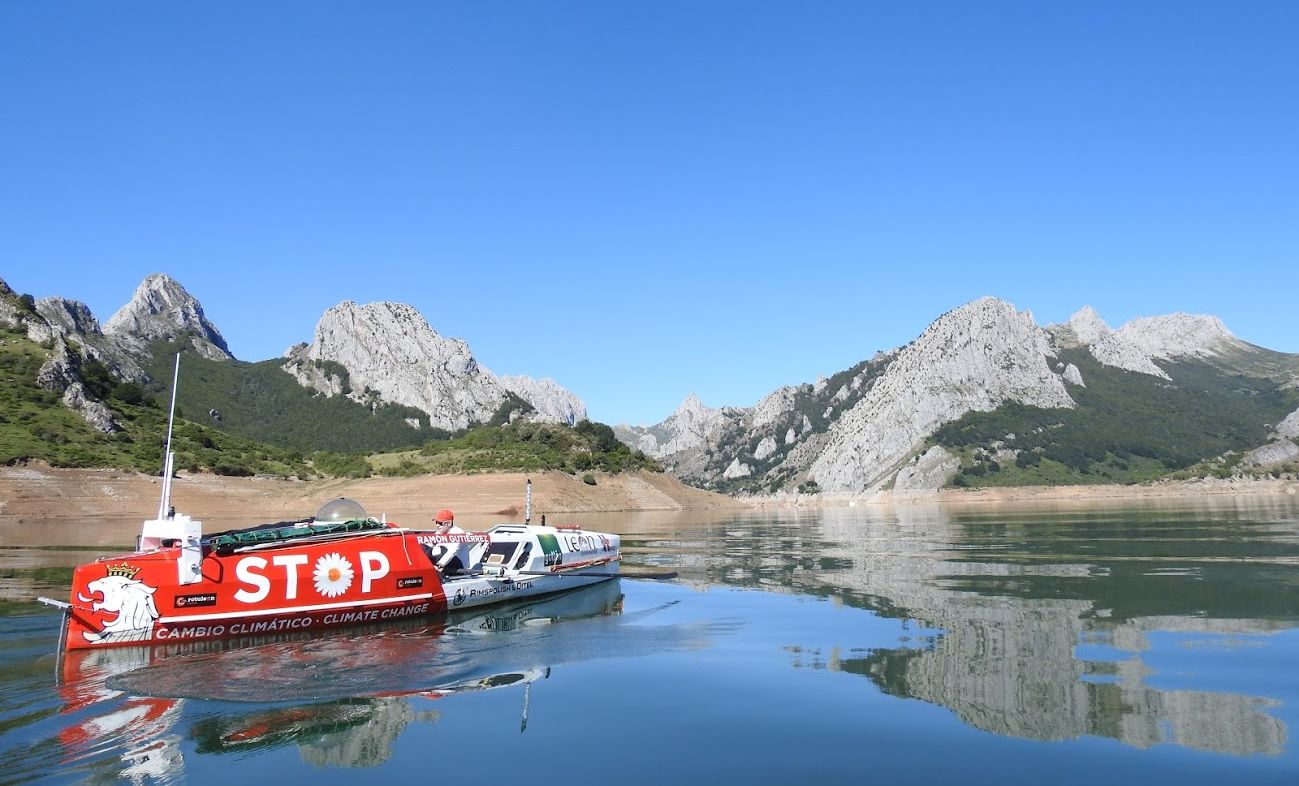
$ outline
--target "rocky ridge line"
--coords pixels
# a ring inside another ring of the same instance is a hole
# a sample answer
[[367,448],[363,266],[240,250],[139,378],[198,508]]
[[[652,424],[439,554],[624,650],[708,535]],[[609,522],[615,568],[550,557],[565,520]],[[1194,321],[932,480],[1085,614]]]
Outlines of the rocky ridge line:
[[[282,367],[303,385],[329,395],[344,395],[376,407],[381,401],[414,407],[428,414],[431,427],[454,431],[491,420],[512,391],[537,409],[529,418],[549,422],[574,424],[587,416],[583,401],[550,379],[534,380],[526,376],[499,377],[479,364],[464,340],[440,336],[412,305],[390,302],[379,302],[359,305],[349,300],[328,309],[318,321],[312,342],[289,348]],[[336,363],[348,372],[348,384],[328,371],[327,362]]]
[[187,335],[196,351],[202,356],[215,360],[229,360],[233,358],[221,333],[205,316],[202,306],[185,288],[167,274],[150,274],[139,284],[130,301],[110,317],[103,327],[103,333],[112,336],[137,354],[146,352],[150,344],[159,341],[171,341]]
[[1154,362],[1191,358],[1205,359],[1218,357],[1229,351],[1245,349],[1249,346],[1236,338],[1216,316],[1180,313],[1132,319],[1117,330],[1111,329],[1091,306],[1084,306],[1064,324],[1048,326],[1047,330],[1058,347],[1085,347],[1098,362],[1108,366],[1169,379],[1168,374]]
[[856,492],[884,486],[898,467],[935,429],[972,411],[991,411],[1007,401],[1045,408],[1071,408],[1075,406],[1060,377],[1051,370],[1046,358],[1053,355],[1046,332],[1039,328],[1028,311],[1020,312],[1004,301],[987,296],[943,315],[902,351],[872,390],[836,423],[823,450],[812,461],[807,475],[825,491]]
[[525,375],[503,375],[497,378],[505,389],[516,394],[532,405],[541,420],[573,426],[587,418],[586,406],[580,398],[560,385],[554,380],[547,377],[535,379]]
[[650,427],[621,424],[615,427],[615,432],[624,442],[654,458],[659,458],[688,451],[702,445],[710,433],[720,421],[722,410],[705,406],[695,393],[690,393],[670,416],[657,425]]
[[375,404],[368,396],[370,390],[384,401],[409,406],[428,412],[431,426],[454,431],[489,419],[506,399],[506,391],[491,374],[480,367],[464,341],[441,337],[415,308],[402,303],[380,302],[361,305],[347,300],[325,311],[318,322],[312,343],[292,349],[287,364],[328,360],[340,364],[349,372],[353,398]]

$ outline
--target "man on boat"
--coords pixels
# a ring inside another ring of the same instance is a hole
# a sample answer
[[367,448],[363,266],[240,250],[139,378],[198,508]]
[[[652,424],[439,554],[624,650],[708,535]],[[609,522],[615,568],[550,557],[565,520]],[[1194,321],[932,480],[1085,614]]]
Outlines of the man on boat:
[[[435,558],[437,566],[444,576],[455,575],[464,571],[469,563],[471,543],[447,543],[440,546],[442,553]],[[454,514],[450,509],[442,509],[434,516],[435,532],[442,535],[459,534],[465,534],[464,530],[455,525]]]

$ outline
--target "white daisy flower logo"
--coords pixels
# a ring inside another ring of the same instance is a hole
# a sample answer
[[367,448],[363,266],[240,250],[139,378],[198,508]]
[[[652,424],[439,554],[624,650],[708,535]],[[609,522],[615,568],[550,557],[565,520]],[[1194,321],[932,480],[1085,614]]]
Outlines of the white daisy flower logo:
[[344,593],[350,586],[354,577],[354,571],[350,562],[338,553],[330,553],[322,556],[317,560],[313,573],[314,586],[318,593],[327,597],[334,598]]

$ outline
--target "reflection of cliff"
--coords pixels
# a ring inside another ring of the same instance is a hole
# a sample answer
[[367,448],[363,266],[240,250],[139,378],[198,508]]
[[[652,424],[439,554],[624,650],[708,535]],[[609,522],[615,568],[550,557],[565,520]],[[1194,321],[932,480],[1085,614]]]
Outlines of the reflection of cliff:
[[[915,620],[932,633],[918,649],[915,642],[847,658],[794,648],[801,662],[867,676],[888,694],[921,699],[950,708],[967,724],[996,733],[1043,740],[1102,735],[1142,749],[1162,742],[1235,755],[1283,753],[1287,734],[1285,724],[1266,712],[1278,701],[1239,694],[1188,689],[1162,690],[1146,684],[1150,669],[1143,659],[1152,631],[1256,636],[1294,627],[1299,595],[1293,507],[1248,511],[1249,521],[1233,510],[1070,513],[1069,517],[985,512],[956,518],[938,507],[904,506],[885,511],[823,511],[814,521],[746,520],[719,529],[729,534],[719,546],[723,560],[701,559],[704,579],[836,598],[890,617]],[[1083,645],[1103,647],[1119,660],[1086,660],[1078,649]]]
[[387,761],[391,756],[393,743],[412,722],[431,722],[437,718],[437,712],[416,712],[407,700],[398,698],[374,699],[371,715],[364,724],[347,729],[326,738],[301,744],[298,751],[304,760],[319,767],[372,767]]
[[[1140,684],[1144,669],[1136,658],[1117,664],[1118,682],[1097,682],[1084,679],[1089,665],[1072,657],[1074,639],[1065,625],[1028,640],[1019,635],[1006,635],[1003,626],[974,623],[942,635],[930,650],[899,649],[878,651],[864,658],[837,662],[842,671],[866,675],[888,694],[917,698],[951,708],[964,722],[987,731],[1032,739],[1056,740],[1088,735],[1109,737],[1141,749],[1160,743],[1174,743],[1198,749],[1239,755],[1283,753],[1286,739],[1285,724],[1264,712],[1278,702],[1236,694],[1178,690],[1162,691]],[[1067,619],[1040,615],[1033,622],[1064,623]]]
[[198,753],[220,753],[243,752],[292,744],[298,745],[304,759],[318,765],[361,767],[376,766],[391,757],[391,743],[413,722],[434,722],[439,715],[435,712],[416,712],[403,697],[388,698],[352,699],[215,716],[196,723],[191,731]]

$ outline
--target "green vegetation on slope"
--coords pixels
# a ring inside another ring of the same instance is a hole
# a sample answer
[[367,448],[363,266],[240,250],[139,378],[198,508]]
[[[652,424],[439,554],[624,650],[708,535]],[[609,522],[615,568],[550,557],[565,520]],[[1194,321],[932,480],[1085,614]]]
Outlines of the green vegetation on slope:
[[657,462],[628,447],[617,439],[608,425],[583,420],[574,427],[542,423],[518,422],[501,426],[479,426],[450,439],[429,441],[420,451],[376,456],[370,459],[382,475],[401,475],[467,473],[487,471],[534,471],[553,469],[573,474],[595,470],[613,473],[637,469],[662,471]]
[[[328,397],[302,386],[280,367],[283,361],[273,359],[254,363],[204,358],[192,352],[183,353],[177,406],[191,419],[200,420],[220,431],[297,451],[327,451],[358,454],[418,447],[430,438],[428,415],[419,410],[406,406],[378,403],[377,393],[369,406],[341,395]],[[151,377],[169,386],[176,344],[159,345],[147,370]],[[322,371],[339,377],[347,387],[346,370],[336,363],[322,363]],[[413,428],[406,419],[417,420],[423,428]],[[151,392],[161,395],[164,389],[157,385]]]
[[[99,364],[87,363],[82,367],[88,389],[103,399],[122,426],[121,432],[105,434],[93,429],[78,415],[62,405],[58,394],[37,387],[36,375],[45,360],[47,350],[26,338],[25,332],[0,328],[0,419],[0,464],[9,465],[37,458],[58,467],[110,467],[156,473],[161,469],[166,427],[166,413],[135,384],[115,382]],[[206,470],[229,475],[306,475],[311,473],[302,455],[260,444],[178,419],[173,440],[177,469]]]
[[[1085,349],[1062,352],[1060,360],[1078,366],[1087,387],[1070,387],[1077,409],[1042,409],[1009,402],[989,413],[971,413],[940,428],[931,441],[960,453],[964,467],[954,484],[976,486],[1041,485],[1069,483],[1131,483],[1154,479],[1228,454],[1255,448],[1268,440],[1267,424],[1274,424],[1299,406],[1299,392],[1271,380],[1228,372],[1207,363],[1188,361],[1163,365],[1173,382],[1100,365]],[[1018,451],[1013,459],[1003,452],[1001,462],[995,458],[997,451]]]
[[[346,399],[313,396],[273,361],[254,364],[209,360],[188,353],[184,356],[173,445],[178,470],[240,476],[256,475],[366,477],[378,468],[385,474],[411,475],[429,473],[557,469],[573,473],[597,470],[616,473],[625,469],[659,470],[657,463],[618,441],[609,426],[584,421],[575,427],[525,422],[508,423],[511,413],[533,411],[529,404],[512,394],[488,424],[454,434],[436,429],[412,429],[403,418],[428,416],[406,407],[377,406],[373,409]],[[0,465],[40,459],[58,467],[110,467],[152,473],[160,470],[165,440],[167,390],[119,382],[99,363],[83,360],[80,372],[88,391],[111,408],[123,431],[101,434],[62,404],[58,394],[37,387],[36,377],[50,350],[27,339],[24,331],[0,328]],[[235,431],[302,445],[301,451],[272,446],[242,436]],[[157,379],[170,379],[165,347],[150,371]],[[422,444],[424,449],[366,458],[366,453],[388,450]],[[221,412],[220,420],[208,413],[213,409]],[[194,424],[186,416],[206,421]]]

